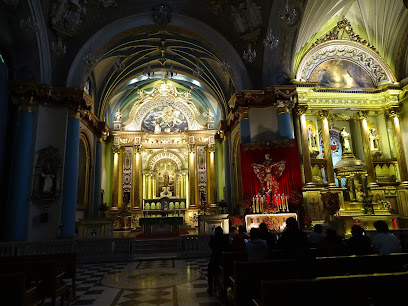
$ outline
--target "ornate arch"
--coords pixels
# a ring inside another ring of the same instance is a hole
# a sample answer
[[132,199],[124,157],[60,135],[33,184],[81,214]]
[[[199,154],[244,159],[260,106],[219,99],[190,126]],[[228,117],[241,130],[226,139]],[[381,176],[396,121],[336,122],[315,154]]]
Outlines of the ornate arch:
[[194,105],[189,101],[190,99],[189,93],[180,93],[172,84],[165,82],[156,85],[151,92],[141,91],[132,108],[129,115],[129,119],[124,124],[124,130],[142,130],[142,123],[146,115],[156,108],[163,106],[173,107],[182,113],[185,118],[186,118],[189,130],[199,130],[205,127],[198,122],[197,119],[200,114]]
[[165,151],[163,150],[154,155],[148,160],[147,165],[149,169],[149,170],[154,171],[156,165],[160,160],[165,159],[169,159],[175,162],[177,166],[177,170],[182,170],[184,167],[183,159],[173,152],[169,151]]
[[309,81],[313,71],[321,64],[327,61],[335,59],[340,59],[354,62],[368,73],[376,87],[382,83],[391,83],[396,82],[396,78],[387,63],[376,53],[371,49],[365,46],[355,42],[344,40],[332,40],[320,44],[307,53],[301,61],[296,74],[296,80]]

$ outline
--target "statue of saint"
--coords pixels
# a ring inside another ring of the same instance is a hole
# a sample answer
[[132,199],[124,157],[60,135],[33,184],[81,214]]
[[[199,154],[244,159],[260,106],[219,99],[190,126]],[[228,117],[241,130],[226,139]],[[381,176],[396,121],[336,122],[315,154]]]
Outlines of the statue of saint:
[[206,117],[207,117],[207,122],[214,122],[214,116],[211,111],[210,106],[208,109],[208,113]]
[[272,191],[272,196],[276,192],[279,187],[278,180],[285,168],[285,161],[273,162],[270,158],[270,154],[265,154],[265,159],[263,164],[257,164],[253,163],[252,166],[254,171],[261,183],[264,189],[264,183],[266,183],[266,188],[267,192]]
[[122,115],[120,110],[120,106],[119,106],[117,111],[114,116],[115,117],[115,121],[121,121],[122,119]]
[[310,126],[309,127],[307,133],[308,136],[309,150],[313,151],[311,149],[315,150],[317,147],[316,137],[314,132],[312,130]]
[[342,142],[343,152],[351,152],[350,143],[350,134],[347,132],[345,127],[343,127],[340,133],[340,137]]
[[47,161],[41,172],[41,176],[43,177],[43,181],[42,192],[45,193],[51,193],[53,188],[54,182],[54,177],[55,177],[54,173],[51,168],[50,162]]
[[371,151],[375,151],[379,150],[379,137],[376,133],[376,129],[374,128],[370,128],[370,132],[369,136],[370,144]]

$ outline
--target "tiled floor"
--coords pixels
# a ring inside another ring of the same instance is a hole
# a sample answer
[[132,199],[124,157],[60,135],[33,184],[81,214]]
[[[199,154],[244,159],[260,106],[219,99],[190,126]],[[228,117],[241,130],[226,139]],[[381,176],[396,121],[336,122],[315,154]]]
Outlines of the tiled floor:
[[165,259],[163,260],[144,260],[126,263],[85,264],[78,267],[77,272],[77,299],[70,305],[175,305],[184,305],[188,306],[199,305],[221,305],[215,297],[207,296],[207,269],[208,259],[193,259],[189,260]]

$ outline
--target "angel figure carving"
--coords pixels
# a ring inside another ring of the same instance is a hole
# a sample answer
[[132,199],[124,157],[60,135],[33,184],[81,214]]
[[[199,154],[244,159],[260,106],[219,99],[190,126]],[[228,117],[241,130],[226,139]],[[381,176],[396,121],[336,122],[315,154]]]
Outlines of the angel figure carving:
[[254,163],[250,165],[253,167],[254,171],[261,183],[263,188],[265,189],[264,185],[266,182],[266,191],[272,191],[271,195],[275,194],[279,187],[278,180],[282,174],[285,168],[285,161],[274,162],[270,159],[270,155],[266,153],[264,162],[261,164]]

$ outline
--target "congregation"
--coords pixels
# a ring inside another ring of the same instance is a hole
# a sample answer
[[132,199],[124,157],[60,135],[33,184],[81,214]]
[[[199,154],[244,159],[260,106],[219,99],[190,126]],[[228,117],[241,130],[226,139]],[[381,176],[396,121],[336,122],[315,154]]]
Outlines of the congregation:
[[269,231],[265,223],[261,223],[258,227],[252,227],[248,236],[245,226],[241,225],[237,234],[231,238],[224,234],[222,227],[217,227],[209,242],[211,253],[208,268],[208,294],[213,296],[218,285],[218,281],[220,270],[221,257],[224,252],[236,252],[241,254],[243,259],[249,262],[253,262],[270,260],[274,258],[277,251],[281,259],[292,259],[300,261],[320,257],[327,257],[376,254],[385,255],[401,252],[401,243],[397,237],[389,230],[387,223],[381,220],[375,222],[376,235],[372,239],[366,235],[365,230],[357,224],[353,225],[351,232],[352,236],[346,239],[340,236],[333,227],[328,227],[324,229],[321,224],[317,224],[313,227],[313,231],[308,234],[300,228],[296,219],[291,217],[286,220],[286,226],[284,230],[281,234],[274,234]]

